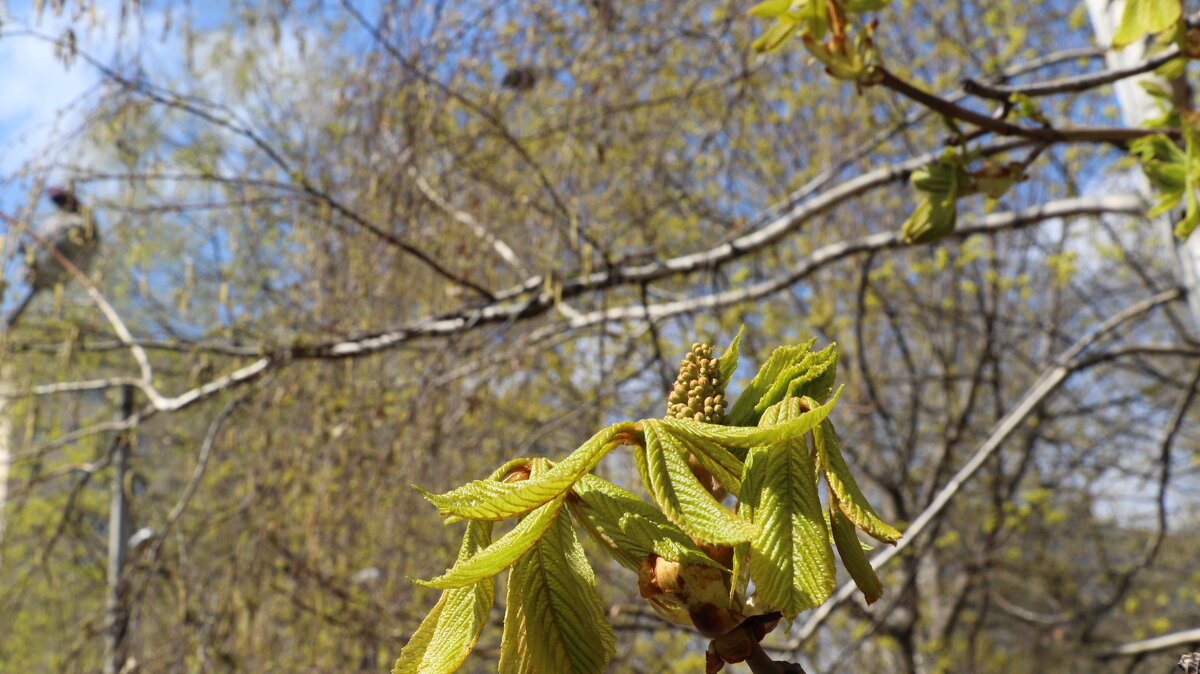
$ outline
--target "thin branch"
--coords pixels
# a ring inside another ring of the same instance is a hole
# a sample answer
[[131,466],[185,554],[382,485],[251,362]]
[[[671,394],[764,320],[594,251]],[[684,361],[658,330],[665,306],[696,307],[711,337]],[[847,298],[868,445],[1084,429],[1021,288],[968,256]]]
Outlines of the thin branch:
[[[1184,293],[1179,289],[1172,289],[1155,295],[1133,305],[1114,315],[1077,341],[1057,358],[1052,365],[1039,376],[1016,406],[998,422],[989,436],[973,455],[942,488],[926,508],[908,527],[903,538],[894,546],[874,556],[871,560],[872,568],[879,569],[920,538],[921,534],[932,525],[961,489],[1024,421],[1032,413],[1073,374],[1087,368],[1087,361],[1073,362],[1078,355],[1117,328],[1159,306],[1180,298]],[[797,648],[812,635],[836,608],[852,597],[857,587],[851,583],[842,585],[827,602],[814,611],[787,648],[789,650]]]
[[[562,298],[571,298],[586,292],[629,284],[638,284],[677,275],[711,269],[757,252],[793,233],[809,220],[833,210],[837,206],[877,188],[906,179],[915,171],[935,161],[941,156],[941,152],[929,152],[905,161],[873,169],[846,181],[785,212],[756,230],[703,251],[687,254],[648,264],[632,266],[620,266],[565,280],[562,287]],[[502,290],[496,294],[498,300],[512,299],[539,289],[545,284],[545,278],[538,276],[528,279],[517,286]],[[1028,140],[1007,140],[978,148],[981,156],[990,156],[1031,146]]]
[[971,79],[963,80],[963,90],[972,95],[1007,102],[1014,93],[1032,97],[1037,97],[1068,93],[1077,93],[1149,72],[1183,55],[1177,46],[1173,46],[1154,57],[1129,67],[1106,70],[1101,72],[1068,77],[1045,82],[1025,85],[994,85]]
[[1104,651],[1100,653],[1100,658],[1111,658],[1125,656],[1134,656],[1176,648],[1182,646],[1187,646],[1200,643],[1200,628],[1155,637],[1139,641],[1126,643]]
[[1178,136],[1180,131],[1176,129],[1149,129],[1114,127],[1034,128],[1023,126],[965,108],[940,97],[922,90],[896,76],[885,68],[879,66],[875,68],[880,78],[879,84],[942,115],[975,125],[981,129],[1002,135],[1049,142],[1089,142],[1122,143],[1150,135],[1161,133],[1171,136]]
[[[128,347],[139,366],[144,384],[148,387],[152,387],[153,371],[145,351],[135,341],[120,316],[86,275],[54,245],[31,229],[26,227],[28,236],[54,258],[82,286],[110,323],[123,345]],[[12,225],[18,221],[4,213],[0,213],[0,218]]]
[[184,512],[193,497],[206,470],[212,450],[221,427],[237,407],[251,396],[252,390],[230,400],[218,413],[211,423],[202,443],[193,473],[178,501],[170,512],[160,531],[156,533],[156,540],[148,559],[157,560],[169,533]]
[[[249,141],[285,174],[291,177],[299,189],[317,201],[327,204],[332,210],[379,239],[403,251],[423,263],[435,273],[450,282],[468,289],[489,300],[494,299],[491,291],[463,276],[456,274],[430,254],[413,244],[369,221],[312,183],[307,176],[292,167],[281,153],[264,140],[260,135],[221,106],[194,96],[183,96],[157,87],[144,81],[128,79],[83,50],[75,50],[76,55],[126,91],[134,92],[166,107],[182,111]],[[25,36],[56,44],[58,39],[28,31]]]
[[[884,232],[823,246],[814,251],[788,273],[736,289],[689,299],[662,303],[645,307],[638,305],[591,312],[580,322],[573,322],[569,327],[580,328],[601,323],[649,318],[657,320],[680,314],[717,308],[758,299],[791,286],[833,262],[859,254],[907,246],[898,233]],[[991,214],[975,222],[963,224],[953,235],[959,239],[975,234],[990,234],[1017,229],[1052,219],[1111,213],[1141,214],[1145,204],[1138,195],[1113,195],[1109,197],[1064,199],[1046,203],[1023,211]]]
[[[611,322],[659,320],[673,316],[755,300],[789,287],[828,265],[853,255],[907,246],[897,233],[885,232],[831,244],[817,249],[787,274],[737,289],[684,300],[647,305],[637,304],[590,312],[567,322],[548,326],[530,335],[527,344],[543,340],[559,333]],[[458,334],[484,325],[521,321],[540,315],[552,306],[553,298],[549,292],[529,301],[500,303],[419,320],[394,330],[360,338],[314,345],[297,345],[273,357],[278,360],[295,359],[334,359],[358,357],[387,350],[416,339]],[[1139,196],[1118,194],[1104,197],[1065,199],[1046,203],[1023,211],[991,214],[975,222],[964,223],[953,236],[962,238],[975,234],[994,234],[1033,225],[1051,219],[1113,213],[1136,215],[1142,212],[1145,204]],[[268,356],[229,376],[239,382],[263,371],[273,356]],[[164,403],[178,406],[180,399],[208,395],[214,389],[227,388],[228,382],[213,383]]]
[[466,226],[479,238],[491,246],[496,252],[499,257],[520,274],[527,276],[529,272],[527,268],[519,259],[511,247],[468,213],[454,208],[451,204],[433,189],[420,173],[411,167],[408,172],[421,194],[437,208],[457,222]]
[[[910,126],[928,117],[933,112],[926,108],[920,108],[908,114],[889,128],[882,129],[847,153],[841,154],[842,158],[794,191],[780,204],[765,209],[758,220],[772,220],[824,187],[847,168],[863,158],[880,145]],[[1103,48],[1087,47],[1057,51],[1006,69],[986,79],[986,83],[1000,83],[1017,76],[1068,60],[1102,58],[1106,52]],[[944,96],[947,101],[956,102],[969,95],[964,89]]]
[[54,383],[34,386],[27,391],[17,391],[5,395],[9,398],[17,398],[29,396],[43,396],[67,393],[103,390],[113,388],[129,386],[140,388],[144,387],[144,382],[139,379],[128,377],[115,377],[109,378],[92,380]]

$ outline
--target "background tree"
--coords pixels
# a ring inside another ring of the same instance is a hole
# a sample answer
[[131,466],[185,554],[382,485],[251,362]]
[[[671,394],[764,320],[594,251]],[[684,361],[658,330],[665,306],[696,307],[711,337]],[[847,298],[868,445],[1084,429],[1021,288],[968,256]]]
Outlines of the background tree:
[[[991,89],[1107,72],[1082,6],[1058,2],[892,4],[873,14],[880,62],[912,91],[835,82],[797,44],[764,58],[750,48],[765,25],[741,2],[353,2],[95,5],[83,0],[5,17],[0,42],[53,51],[99,78],[36,156],[3,179],[8,253],[28,223],[41,186],[70,179],[105,220],[105,244],[88,289],[78,282],[30,311],[4,340],[10,439],[0,578],[0,669],[92,671],[102,658],[111,447],[121,432],[137,433],[125,490],[134,526],[154,532],[123,567],[130,614],[126,649],[145,671],[379,670],[389,666],[436,596],[404,577],[431,578],[447,565],[460,532],[440,526],[409,484],[443,492],[518,455],[560,457],[612,420],[658,416],[678,358],[694,340],[725,342],[745,322],[744,361],[760,363],[775,345],[813,336],[840,344],[844,394],[835,413],[847,455],[885,520],[925,524],[881,570],[889,594],[869,609],[850,601],[774,634],[768,650],[817,672],[861,667],[908,671],[1165,670],[1179,654],[1109,657],[1117,645],[1200,625],[1194,545],[1188,534],[1198,523],[1195,399],[1200,354],[1162,232],[1147,224],[1127,143],[1140,129],[1104,137],[1028,138],[996,123],[960,118],[953,132],[928,108],[950,104],[1032,130],[1122,126],[1104,76],[1077,86],[1027,90],[1028,107],[956,93],[964,77]],[[904,246],[897,233],[922,198],[905,181],[942,156],[949,136],[1001,164],[1029,162],[1028,177],[990,205],[979,195],[958,200],[956,233],[934,246]],[[601,568],[599,582],[618,633],[616,671],[696,671],[704,657],[691,638],[643,610],[623,575]],[[493,670],[500,631],[487,630],[467,669]],[[601,465],[604,476],[625,484],[634,467],[618,459]],[[136,388],[134,414],[118,415],[123,387]]]

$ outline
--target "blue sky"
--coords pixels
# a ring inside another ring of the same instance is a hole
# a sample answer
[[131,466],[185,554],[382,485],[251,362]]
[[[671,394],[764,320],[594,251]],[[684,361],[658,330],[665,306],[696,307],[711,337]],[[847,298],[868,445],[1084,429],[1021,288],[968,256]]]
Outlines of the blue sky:
[[[25,202],[28,183],[14,180],[14,174],[34,160],[53,135],[71,127],[78,117],[74,104],[100,83],[100,75],[84,64],[76,63],[69,68],[56,57],[53,45],[38,39],[20,34],[30,29],[52,35],[59,34],[68,21],[47,12],[38,23],[32,13],[22,13],[18,7],[10,7],[9,15],[3,15],[3,35],[0,40],[0,87],[4,93],[0,98],[0,181],[0,205],[9,215],[20,211]],[[81,47],[91,48],[95,45],[81,43]]]
[[[183,72],[184,64],[178,29],[163,34],[166,15],[159,9],[145,9],[122,23],[117,17],[120,5],[117,0],[100,0],[85,15],[66,11],[61,16],[46,8],[39,17],[30,1],[0,7],[0,212],[20,218],[31,205],[40,213],[53,207],[37,195],[36,188],[61,183],[67,176],[54,166],[68,164],[104,165],[103,151],[75,135],[102,90],[103,77],[93,66],[79,59],[67,64],[56,54],[55,44],[43,37],[57,38],[68,28],[74,28],[78,48],[105,64],[134,63],[153,80]],[[223,8],[206,5],[198,9],[181,5],[175,11],[189,11],[194,30],[200,30],[224,19]],[[5,277],[11,284],[22,279],[21,261],[16,259],[12,238],[0,250]],[[5,305],[11,304],[24,290],[10,287]],[[104,185],[97,183],[88,186],[89,197]],[[183,18],[177,13],[170,22],[178,28]],[[8,235],[9,225],[0,222],[0,231]]]

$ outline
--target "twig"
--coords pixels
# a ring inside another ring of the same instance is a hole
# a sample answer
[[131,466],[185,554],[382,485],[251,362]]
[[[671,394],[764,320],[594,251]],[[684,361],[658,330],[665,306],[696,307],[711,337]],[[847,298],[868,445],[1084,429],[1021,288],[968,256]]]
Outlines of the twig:
[[1170,649],[1193,644],[1200,644],[1200,628],[1173,633],[1139,641],[1126,643],[1104,651],[1099,654],[1101,658],[1110,658],[1124,656],[1133,656]]
[[[114,83],[131,92],[135,92],[156,103],[185,112],[247,140],[294,181],[297,188],[314,199],[327,205],[341,216],[388,244],[401,250],[420,261],[435,273],[450,282],[468,289],[489,300],[493,299],[492,293],[481,285],[461,275],[456,274],[433,256],[412,243],[366,219],[311,182],[307,176],[292,167],[283,155],[246,124],[236,119],[236,115],[218,105],[193,96],[184,96],[157,88],[143,80],[130,80],[82,50],[75,50],[78,56]],[[57,39],[34,32],[24,32],[24,36],[56,44]]]
[[1068,77],[1045,82],[1025,85],[994,85],[972,79],[963,80],[963,89],[969,94],[994,100],[1007,101],[1014,94],[1037,97],[1059,94],[1080,92],[1151,71],[1181,56],[1178,46],[1173,46],[1152,58],[1130,67],[1106,70],[1101,72]]
[[213,447],[220,429],[223,424],[238,406],[251,396],[252,391],[248,391],[228,402],[218,413],[211,423],[201,445],[194,471],[178,501],[172,509],[162,527],[161,531],[156,532],[156,541],[149,554],[149,560],[157,560],[169,533],[184,512],[193,497],[206,470]]
[[745,662],[754,674],[806,674],[800,664],[772,660],[763,649],[760,643],[752,639],[753,644],[751,653]]
[[[927,507],[913,521],[897,544],[871,558],[872,568],[879,569],[920,538],[921,534],[933,524],[963,486],[1003,444],[1031,413],[1072,374],[1086,368],[1086,361],[1074,362],[1077,356],[1097,341],[1125,323],[1163,304],[1180,298],[1183,294],[1180,289],[1173,289],[1155,295],[1131,306],[1114,315],[1077,341],[1057,358],[1032,385],[1016,406],[1001,419],[988,437],[972,456],[941,489]],[[814,611],[796,636],[784,650],[793,650],[807,640],[835,609],[849,599],[855,593],[856,585],[849,583],[841,586],[827,602]]]
[[1019,125],[968,109],[917,88],[896,76],[882,66],[877,66],[875,71],[879,78],[879,84],[944,116],[973,124],[984,130],[1006,136],[1012,136],[1048,142],[1089,142],[1122,143],[1158,133],[1176,137],[1180,134],[1179,129],[1149,129],[1114,127],[1074,127],[1061,129],[1051,128],[1032,128]]

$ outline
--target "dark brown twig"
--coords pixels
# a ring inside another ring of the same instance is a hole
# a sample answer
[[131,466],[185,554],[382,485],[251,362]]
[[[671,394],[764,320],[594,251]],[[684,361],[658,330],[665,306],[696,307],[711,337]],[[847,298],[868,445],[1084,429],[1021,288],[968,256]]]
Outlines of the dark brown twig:
[[1012,136],[1047,142],[1076,142],[1123,143],[1160,132],[1176,138],[1180,133],[1178,129],[1145,129],[1114,127],[1073,127],[1061,129],[1051,128],[1032,128],[1012,123],[968,109],[922,90],[896,76],[881,66],[875,69],[879,84],[944,116],[975,125],[981,129],[1005,136]]
[[1047,96],[1066,93],[1077,93],[1151,71],[1181,56],[1179,47],[1172,47],[1153,57],[1133,66],[1074,76],[1044,82],[1025,85],[994,85],[973,79],[965,79],[962,84],[967,93],[979,97],[1003,101],[1007,101],[1014,94],[1035,97]]
[[766,653],[758,642],[754,641],[751,653],[745,662],[754,674],[807,674],[799,664],[772,660]]

